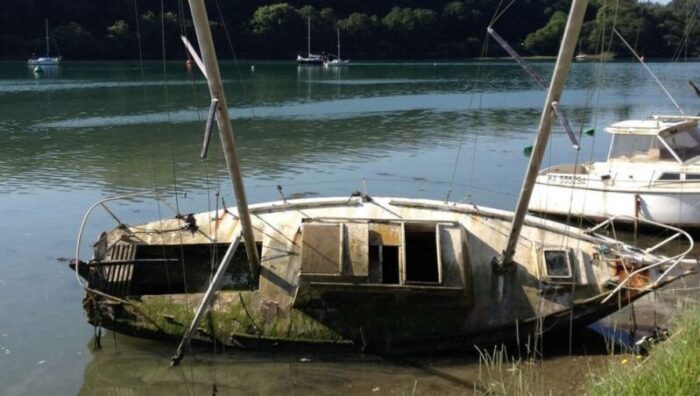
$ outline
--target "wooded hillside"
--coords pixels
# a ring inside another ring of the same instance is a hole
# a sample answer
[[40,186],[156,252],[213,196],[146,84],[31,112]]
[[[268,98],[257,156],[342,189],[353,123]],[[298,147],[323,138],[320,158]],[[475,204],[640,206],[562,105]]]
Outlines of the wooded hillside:
[[[340,29],[343,57],[358,59],[423,59],[506,55],[494,43],[484,52],[485,29],[497,11],[500,2],[491,0],[396,0],[392,1],[290,0],[284,3],[260,0],[206,0],[220,57],[231,57],[231,51],[226,38],[226,30],[238,56],[246,58],[293,59],[297,53],[306,53],[306,20],[311,19],[312,51],[334,53],[336,44],[336,27]],[[161,59],[164,51],[168,59],[184,58],[184,51],[178,37],[184,31],[194,41],[186,0],[3,0],[0,4],[0,59],[24,59],[35,53],[42,56],[45,51],[44,36],[44,20],[48,17],[50,24],[52,53],[59,53],[69,59],[139,59],[139,35],[142,53],[145,59]],[[591,0],[580,44],[582,52],[599,53],[603,47],[623,57],[630,57],[618,38],[611,38],[611,30],[614,25],[638,51],[648,57],[696,57],[700,52],[700,29],[697,22],[700,0],[675,0],[666,6],[633,0]],[[495,29],[524,55],[555,55],[563,29],[570,0],[518,0],[496,22]]]

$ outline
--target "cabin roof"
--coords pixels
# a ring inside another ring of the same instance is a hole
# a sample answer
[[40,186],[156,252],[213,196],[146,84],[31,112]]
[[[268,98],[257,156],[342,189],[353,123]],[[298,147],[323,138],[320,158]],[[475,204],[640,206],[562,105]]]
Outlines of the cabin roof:
[[697,125],[697,120],[679,117],[675,119],[661,118],[642,120],[627,120],[615,123],[605,128],[605,131],[612,134],[639,135],[657,135],[667,130],[676,128],[681,129]]

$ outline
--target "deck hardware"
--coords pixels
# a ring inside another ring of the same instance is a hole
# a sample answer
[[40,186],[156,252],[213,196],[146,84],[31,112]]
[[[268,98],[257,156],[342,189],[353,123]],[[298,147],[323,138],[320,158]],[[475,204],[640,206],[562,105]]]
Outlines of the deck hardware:
[[215,119],[219,101],[218,99],[214,98],[211,102],[208,114],[203,143],[202,150],[200,156],[202,159],[206,158],[208,152],[208,148],[211,140],[211,133]]
[[286,204],[287,202],[286,198],[283,192],[282,186],[281,185],[277,185],[277,190],[278,192],[281,196],[284,203]]

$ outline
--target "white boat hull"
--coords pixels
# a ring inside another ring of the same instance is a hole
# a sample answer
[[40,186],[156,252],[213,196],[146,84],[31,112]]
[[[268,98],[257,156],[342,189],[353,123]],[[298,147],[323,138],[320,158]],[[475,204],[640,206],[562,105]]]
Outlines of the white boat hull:
[[536,212],[595,219],[601,219],[621,215],[640,218],[671,225],[696,227],[700,226],[700,192],[668,191],[631,191],[550,184],[538,181],[535,186],[530,204],[530,210]]
[[61,59],[60,57],[48,58],[50,57],[45,57],[43,58],[29,59],[27,63],[30,66],[56,66],[60,64]]

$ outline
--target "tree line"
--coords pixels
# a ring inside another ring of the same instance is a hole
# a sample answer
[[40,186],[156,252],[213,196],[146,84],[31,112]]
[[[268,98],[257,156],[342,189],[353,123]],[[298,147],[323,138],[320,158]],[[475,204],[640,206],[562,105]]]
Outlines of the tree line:
[[[423,59],[492,56],[503,56],[504,52],[494,44],[486,45],[485,30],[504,3],[488,0],[395,0],[391,1],[289,0],[282,2],[239,0],[207,0],[213,34],[221,57],[236,55],[243,58],[270,59],[291,59],[307,50],[307,20],[311,24],[312,52],[336,52],[336,28],[340,32],[343,56],[356,59]],[[186,0],[3,0],[0,6],[0,59],[22,59],[34,54],[41,55],[45,52],[44,19],[50,20],[51,53],[59,53],[69,59],[139,59],[183,58],[185,54],[179,35],[184,34],[195,42]],[[580,40],[580,51],[590,53],[612,52],[624,57],[630,56],[620,40],[611,33],[614,26],[641,54],[650,57],[697,57],[700,53],[700,28],[697,23],[700,0],[674,0],[667,5],[634,0],[591,0]],[[519,0],[495,20],[494,28],[523,55],[556,55],[570,4],[569,0]]]

